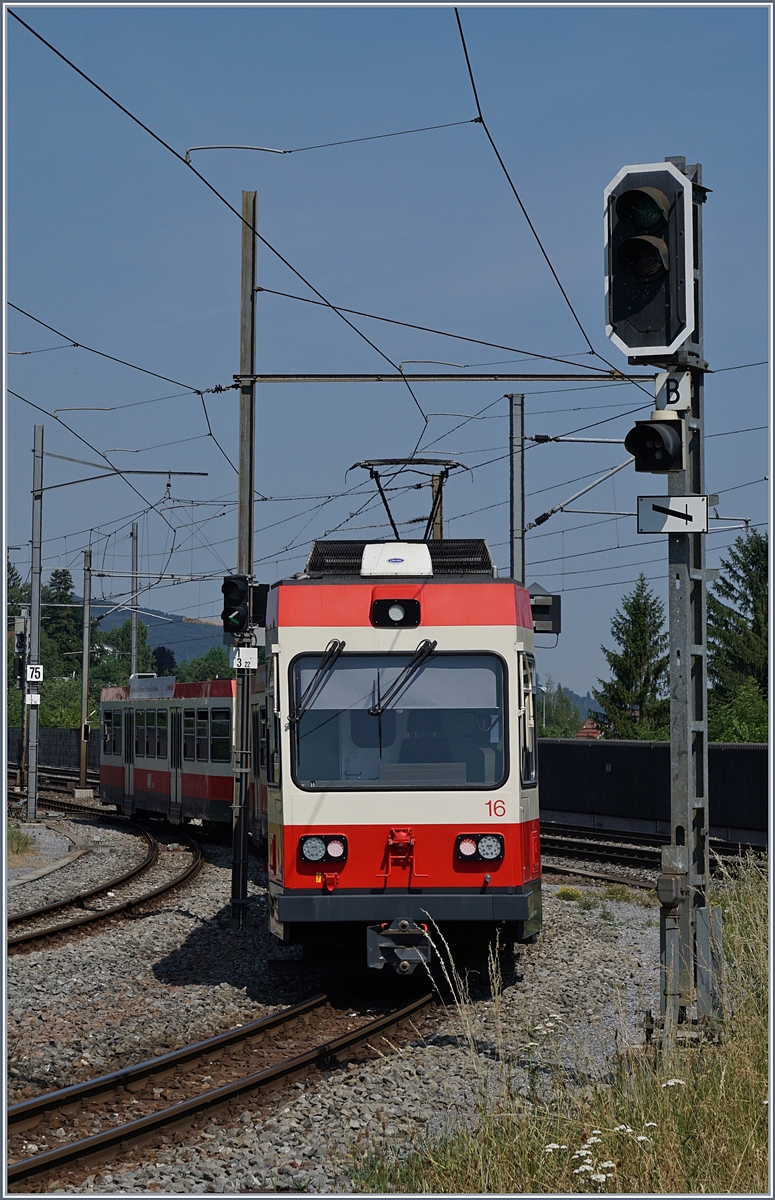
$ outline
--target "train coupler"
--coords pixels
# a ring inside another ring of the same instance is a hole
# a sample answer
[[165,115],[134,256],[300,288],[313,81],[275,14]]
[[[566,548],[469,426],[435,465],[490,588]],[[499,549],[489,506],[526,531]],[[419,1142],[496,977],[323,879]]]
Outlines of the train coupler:
[[380,969],[389,964],[398,973],[404,975],[411,974],[420,963],[429,963],[431,958],[431,943],[425,926],[417,923],[410,919],[394,919],[392,923],[385,922],[379,925],[367,926],[367,963],[369,968]]

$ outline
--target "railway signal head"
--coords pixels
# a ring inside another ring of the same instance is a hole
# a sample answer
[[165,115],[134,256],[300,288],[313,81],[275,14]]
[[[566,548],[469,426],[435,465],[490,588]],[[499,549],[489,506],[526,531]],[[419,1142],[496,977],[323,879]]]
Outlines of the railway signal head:
[[230,634],[240,634],[247,631],[250,625],[250,585],[248,577],[243,575],[231,575],[224,578],[221,589],[224,597],[224,606],[221,614],[223,631]]
[[680,419],[638,421],[625,438],[625,449],[635,458],[635,470],[639,472],[662,473],[673,473],[685,470],[685,454],[684,421]]
[[695,317],[694,260],[691,181],[671,162],[623,167],[605,190],[605,216],[607,335],[629,357],[665,358],[675,353],[694,331]]

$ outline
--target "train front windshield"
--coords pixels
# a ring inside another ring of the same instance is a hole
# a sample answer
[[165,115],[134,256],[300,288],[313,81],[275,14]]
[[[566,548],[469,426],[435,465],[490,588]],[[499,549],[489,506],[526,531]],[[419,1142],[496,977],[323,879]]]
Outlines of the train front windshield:
[[344,788],[362,789],[496,787],[504,782],[508,766],[505,752],[504,665],[494,654],[436,653],[413,671],[409,654],[343,654],[329,667],[320,655],[305,655],[296,660],[292,671],[295,752],[294,777],[303,789]]

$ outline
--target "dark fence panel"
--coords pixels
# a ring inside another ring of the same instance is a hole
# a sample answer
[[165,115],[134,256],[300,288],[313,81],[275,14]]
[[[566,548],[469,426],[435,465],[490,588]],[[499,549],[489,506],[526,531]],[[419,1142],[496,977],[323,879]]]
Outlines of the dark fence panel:
[[[80,764],[80,729],[52,728],[40,728],[39,733],[39,761],[42,766],[66,769],[77,769]],[[8,763],[12,768],[19,760],[22,732],[20,728],[8,728]],[[98,771],[100,755],[99,729],[95,727],[92,731],[88,744],[87,765],[89,770]]]
[[[546,812],[615,818],[670,824],[670,785],[669,742],[562,739],[539,739],[539,778],[541,810]],[[768,757],[766,744],[709,744],[709,811],[711,828],[722,830],[755,831],[764,834],[768,828]]]

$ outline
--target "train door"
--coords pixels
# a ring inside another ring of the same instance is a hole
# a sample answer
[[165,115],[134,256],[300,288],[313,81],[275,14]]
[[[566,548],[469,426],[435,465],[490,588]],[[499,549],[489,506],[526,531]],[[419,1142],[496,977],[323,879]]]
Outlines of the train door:
[[134,710],[130,707],[126,707],[123,715],[124,727],[124,746],[123,761],[124,765],[123,798],[124,809],[131,813],[134,807],[134,747],[135,743],[134,722]]
[[181,818],[182,802],[182,708],[170,708],[169,712],[170,726],[170,747],[169,752],[170,774],[170,820],[178,822]]

